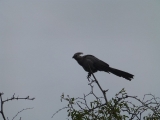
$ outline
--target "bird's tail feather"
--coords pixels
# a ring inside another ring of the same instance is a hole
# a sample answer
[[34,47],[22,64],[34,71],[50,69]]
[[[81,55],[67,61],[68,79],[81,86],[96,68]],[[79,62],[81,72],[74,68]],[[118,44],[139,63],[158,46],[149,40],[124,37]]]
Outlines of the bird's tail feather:
[[113,68],[110,67],[109,70],[109,72],[113,73],[113,74],[118,76],[121,77],[122,77],[130,81],[132,80],[130,79],[132,79],[134,75],[131,74],[117,69]]

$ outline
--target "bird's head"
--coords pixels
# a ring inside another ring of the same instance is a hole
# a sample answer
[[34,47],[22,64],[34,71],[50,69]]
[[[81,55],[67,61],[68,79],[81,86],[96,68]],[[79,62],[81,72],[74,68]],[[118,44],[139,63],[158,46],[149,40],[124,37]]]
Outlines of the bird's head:
[[82,54],[84,54],[82,52],[78,52],[74,54],[72,58],[76,59],[77,58]]

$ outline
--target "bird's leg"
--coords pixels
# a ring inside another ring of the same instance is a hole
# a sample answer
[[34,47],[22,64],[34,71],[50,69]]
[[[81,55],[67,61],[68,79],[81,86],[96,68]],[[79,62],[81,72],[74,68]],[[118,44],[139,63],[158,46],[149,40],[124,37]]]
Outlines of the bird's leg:
[[92,77],[91,76],[91,73],[88,73],[87,79],[88,78]]
[[91,77],[91,73],[88,73],[87,79],[89,80],[87,81],[91,81],[88,79]]

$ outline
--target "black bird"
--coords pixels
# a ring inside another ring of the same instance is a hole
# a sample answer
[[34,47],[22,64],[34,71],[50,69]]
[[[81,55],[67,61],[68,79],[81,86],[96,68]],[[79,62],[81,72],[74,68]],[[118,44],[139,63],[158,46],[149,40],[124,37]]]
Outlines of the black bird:
[[109,73],[113,73],[113,74],[118,76],[121,77],[122,77],[130,81],[131,81],[131,78],[132,80],[134,75],[131,74],[114,68],[112,68],[106,63],[92,55],[79,56],[84,53],[79,52],[75,53],[73,57],[79,64],[80,65],[84,68],[84,70],[88,72],[88,79],[91,75],[91,73],[90,68],[94,74],[95,72],[100,71],[104,71]]

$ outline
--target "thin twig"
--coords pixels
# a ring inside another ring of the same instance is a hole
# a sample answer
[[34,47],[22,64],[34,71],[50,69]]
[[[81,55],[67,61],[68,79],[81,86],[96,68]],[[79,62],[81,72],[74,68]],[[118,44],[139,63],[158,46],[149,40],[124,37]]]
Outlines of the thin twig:
[[[14,120],[14,118],[18,116],[18,114],[24,111],[25,110],[32,109],[34,108],[26,108],[24,109],[23,109],[16,114],[12,119],[13,120]],[[20,117],[20,119],[21,119],[21,118]]]

